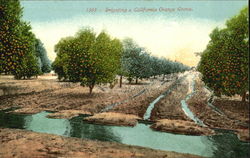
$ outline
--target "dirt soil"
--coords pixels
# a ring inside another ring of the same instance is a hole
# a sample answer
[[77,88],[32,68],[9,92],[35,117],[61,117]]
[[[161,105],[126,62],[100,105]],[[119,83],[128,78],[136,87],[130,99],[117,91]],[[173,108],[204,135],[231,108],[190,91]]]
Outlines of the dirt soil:
[[208,128],[201,127],[196,124],[195,123],[190,121],[177,120],[161,119],[163,120],[158,120],[155,124],[151,125],[151,128],[155,130],[166,132],[174,133],[178,134],[193,135],[212,135],[216,133],[212,130]]
[[[246,135],[250,128],[245,125],[249,123],[249,101],[243,105],[239,100],[229,100],[225,98],[215,98],[212,104],[220,109],[225,114],[223,115],[219,114],[210,107],[208,106],[207,101],[212,93],[205,89],[203,84],[200,80],[200,77],[196,71],[190,71],[183,74],[177,74],[169,76],[166,80],[171,80],[168,82],[162,82],[160,78],[140,81],[139,85],[129,84],[124,80],[123,88],[121,88],[117,85],[112,89],[107,85],[101,85],[94,88],[94,94],[90,96],[88,93],[89,89],[86,87],[82,87],[78,84],[67,82],[58,82],[55,76],[44,76],[31,80],[14,80],[12,77],[0,76],[0,88],[2,92],[0,95],[0,109],[4,109],[12,107],[22,107],[13,112],[22,113],[37,113],[43,111],[56,111],[57,113],[52,114],[48,117],[61,118],[71,118],[80,114],[88,114],[93,115],[98,114],[101,112],[112,112],[122,114],[131,114],[142,119],[150,103],[169,88],[173,87],[169,93],[155,105],[154,109],[152,110],[151,121],[155,121],[163,119],[168,119],[176,122],[185,121],[194,122],[186,116],[181,107],[181,100],[185,99],[187,95],[191,92],[190,86],[193,81],[191,77],[196,73],[195,82],[195,93],[187,102],[188,106],[193,113],[209,127],[214,128],[232,129],[236,131],[240,138],[249,139]],[[97,123],[108,123],[104,120],[117,120],[123,125],[128,124],[112,118],[109,114],[108,116],[102,117],[102,121],[96,119]],[[180,78],[187,75],[185,79],[173,86],[176,78]],[[12,88],[8,89],[8,87],[22,87],[21,91]],[[159,129],[158,130],[165,129],[162,125]],[[107,108],[112,105],[116,105],[112,108]],[[175,128],[176,131],[184,129]],[[118,121],[114,121],[116,125]],[[196,129],[195,126],[191,128]],[[168,128],[167,124],[165,128]]]
[[[59,111],[72,110],[76,113],[77,109],[80,114],[83,110],[87,113],[94,114],[99,112],[108,106],[114,103],[121,102],[137,94],[144,89],[149,88],[147,87],[155,86],[161,82],[157,80],[151,81],[141,81],[141,84],[137,85],[129,85],[125,83],[122,88],[119,88],[117,84],[113,89],[110,89],[108,85],[96,86],[94,89],[94,94],[90,95],[88,93],[89,89],[87,87],[83,87],[78,84],[67,82],[59,82],[55,79],[36,79],[27,81],[21,80],[21,81],[10,78],[4,77],[0,78],[1,87],[5,90],[5,94],[10,94],[0,96],[0,109],[4,109],[12,107],[19,107],[23,108],[14,111],[20,113],[37,113],[41,111]],[[7,87],[11,87],[11,85],[22,85],[24,90],[22,92],[10,90],[14,92],[7,92]],[[156,84],[151,84],[152,82],[156,82]],[[36,88],[29,88],[34,86]]]
[[134,126],[136,125],[138,121],[136,120],[141,119],[138,116],[134,115],[118,113],[110,112],[103,112],[105,113],[100,113],[93,116],[88,117],[84,118],[84,120],[98,124],[116,125],[119,126]]
[[231,100],[220,98],[216,98],[215,96],[214,102],[213,100],[212,105],[218,108],[222,113],[219,113],[209,106],[208,106],[207,102],[211,94],[206,88],[205,90],[203,83],[199,80],[201,79],[197,78],[196,83],[195,94],[188,100],[188,104],[190,108],[195,114],[198,118],[202,120],[208,127],[213,128],[220,128],[224,129],[235,130],[241,140],[245,141],[249,140],[249,102],[244,103],[239,100]]
[[148,87],[144,93],[139,96],[135,98],[130,100],[130,101],[114,107],[113,109],[109,110],[109,111],[121,113],[130,114],[136,115],[142,118],[146,111],[150,103],[160,95],[167,89],[169,88],[169,86],[174,82],[172,81],[168,82],[167,82],[162,85],[162,83],[160,82],[153,83],[152,86]]
[[[190,120],[185,114],[181,108],[181,100],[185,99],[186,95],[187,96],[189,84],[187,80],[181,80],[180,82],[175,84],[171,90],[165,97],[155,104],[155,106],[151,114],[151,120],[169,119],[176,120]],[[180,78],[184,76],[179,77]]]
[[118,158],[140,158],[176,158],[198,158],[201,156],[197,156],[188,154],[184,154],[173,152],[163,151],[140,147],[134,146],[124,145],[117,143],[111,142],[107,142],[93,141],[82,139],[74,138],[70,138],[48,134],[37,133],[28,131],[13,129],[0,129],[0,158],[9,158],[13,157],[22,158],[55,158],[59,157],[78,158],[109,158],[113,157]]
[[[77,116],[81,114],[84,115],[91,115],[91,113],[85,111],[77,110],[63,110],[55,113],[51,113],[46,116],[49,118],[63,119],[62,118],[70,119]],[[15,110],[16,112],[18,111],[16,110]]]

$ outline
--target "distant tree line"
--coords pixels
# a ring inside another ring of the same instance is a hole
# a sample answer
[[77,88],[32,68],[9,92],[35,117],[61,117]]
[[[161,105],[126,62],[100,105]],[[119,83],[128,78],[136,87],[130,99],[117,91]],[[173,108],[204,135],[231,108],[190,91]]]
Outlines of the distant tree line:
[[171,73],[183,72],[189,69],[189,67],[178,62],[174,62],[165,58],[160,58],[153,56],[149,53],[148,53],[146,49],[139,46],[138,46],[132,39],[128,38],[123,40],[123,52],[121,60],[120,72],[119,75],[128,77],[130,81],[130,82],[134,79],[137,84],[139,79],[154,77],[160,75],[164,76]]
[[22,20],[22,9],[19,0],[12,0],[8,1],[4,0],[0,0],[0,73],[10,74],[14,75],[16,79],[20,79],[31,78],[32,76],[36,76],[43,73],[50,72],[51,68],[50,67],[50,61],[48,60],[47,53],[42,44],[40,40],[39,41],[31,31],[31,26],[26,22]]

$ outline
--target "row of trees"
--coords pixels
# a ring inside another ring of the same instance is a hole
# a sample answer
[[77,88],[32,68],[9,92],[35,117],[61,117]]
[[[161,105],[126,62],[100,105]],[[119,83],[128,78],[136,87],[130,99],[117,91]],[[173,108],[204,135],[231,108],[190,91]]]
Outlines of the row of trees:
[[37,38],[35,45],[35,49],[36,55],[38,59],[39,68],[40,72],[45,73],[49,73],[51,70],[51,62],[48,57],[46,49],[44,47],[43,43],[38,39]]
[[123,40],[123,51],[121,59],[121,65],[120,70],[118,74],[121,76],[120,80],[120,84],[122,80],[122,76],[127,76],[130,82],[134,79],[137,84],[138,80],[138,79],[149,78],[153,76],[154,77],[159,75],[163,75],[163,80],[165,75],[172,73],[181,72],[185,71],[189,69],[189,67],[182,64],[183,63],[175,62],[171,61],[165,58],[160,58],[153,56],[149,53],[148,53],[146,49],[139,46],[138,46],[132,39],[128,38]]
[[248,76],[249,68],[249,53],[248,55],[249,46],[248,42],[249,38],[249,29],[248,25],[249,21],[248,14],[248,8],[246,7],[237,15],[230,19],[226,23],[226,27],[222,29],[216,28],[210,35],[211,40],[207,46],[206,50],[201,54],[201,58],[200,62],[198,66],[198,70],[203,74],[203,80],[209,88],[210,88],[214,91],[215,95],[219,96],[223,94],[228,96],[232,96],[237,94],[242,96],[242,101],[245,101],[246,93],[249,88],[249,80]]
[[39,41],[31,31],[31,26],[27,23],[21,20],[22,16],[22,9],[19,0],[14,0],[8,1],[4,0],[0,0],[0,73],[12,74],[18,79],[24,78],[28,78],[50,71],[50,61],[48,60],[46,51],[43,46],[40,40]]
[[90,28],[80,30],[74,37],[69,37],[61,39],[55,47],[55,51],[58,55],[52,65],[53,69],[58,75],[58,79],[68,80],[74,82],[81,82],[81,85],[90,87],[90,94],[95,84],[106,83],[111,83],[114,81],[117,74],[121,76],[120,86],[122,82],[122,76],[127,76],[130,82],[134,79],[138,82],[138,79],[147,78],[158,75],[164,75],[176,72],[181,72],[190,68],[180,63],[171,61],[164,58],[158,58],[150,55],[145,49],[140,47],[131,39],[126,39],[121,42],[117,39],[112,39],[106,32],[102,32],[97,36]]
[[[150,55],[144,48],[140,47],[131,39],[126,39],[122,42],[117,39],[112,39],[106,32],[101,32],[98,36],[90,29],[83,29],[77,33],[75,37],[68,37],[61,40],[55,47],[55,51],[57,56],[53,64],[53,68],[58,75],[59,79],[69,80],[75,82],[81,82],[81,85],[90,87],[90,94],[95,84],[106,83],[112,83],[118,73],[121,77],[126,76],[130,81],[134,80],[138,83],[138,79],[147,78],[158,75],[184,71],[189,68],[180,63],[171,61],[163,58],[158,58]],[[10,1],[0,0],[0,73],[13,74],[16,79],[29,78],[44,73],[50,72],[51,68],[51,64],[47,56],[47,53],[41,41],[35,37],[31,30],[31,26],[22,20],[22,9],[19,0],[12,0]]]

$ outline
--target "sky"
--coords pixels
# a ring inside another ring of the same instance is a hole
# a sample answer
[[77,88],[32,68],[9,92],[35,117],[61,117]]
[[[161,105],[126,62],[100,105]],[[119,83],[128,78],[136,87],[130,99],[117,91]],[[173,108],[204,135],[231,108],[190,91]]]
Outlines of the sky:
[[117,0],[104,0],[100,1],[82,0],[44,0],[40,1],[24,0],[21,3],[24,13],[23,19],[31,23],[32,30],[39,39],[43,42],[49,57],[53,61],[57,55],[54,51],[54,46],[61,38],[74,35],[80,29],[86,27],[91,27],[97,34],[104,30],[114,38],[124,39],[128,37],[133,39],[139,46],[143,47],[154,56],[163,57],[181,62],[190,66],[195,66],[199,61],[199,57],[195,56],[195,52],[201,52],[205,50],[210,39],[209,35],[214,28],[219,27],[224,27],[226,20],[235,15],[245,6],[248,4],[248,0],[226,0],[222,1],[216,0],[204,0],[200,1],[194,0],[179,0],[173,1],[165,0],[161,1],[149,0],[145,1],[141,0],[136,1],[132,0],[127,1]]

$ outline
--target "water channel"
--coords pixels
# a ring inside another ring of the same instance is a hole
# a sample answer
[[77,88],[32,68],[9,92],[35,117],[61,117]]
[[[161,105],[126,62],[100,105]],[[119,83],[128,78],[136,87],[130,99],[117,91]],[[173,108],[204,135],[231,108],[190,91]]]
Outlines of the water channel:
[[190,136],[154,131],[149,128],[150,124],[139,123],[134,127],[129,127],[111,126],[90,124],[82,119],[87,116],[82,115],[68,120],[66,119],[52,119],[45,117],[50,112],[42,112],[37,114],[31,115],[12,114],[5,111],[0,111],[0,127],[23,129],[37,132],[55,134],[68,137],[75,137],[93,140],[118,142],[125,144],[134,145],[169,151],[174,151],[182,153],[188,153],[207,157],[230,158],[234,157],[241,158],[249,157],[249,151],[250,143],[241,142],[236,135],[230,132],[220,131],[217,135],[211,136]]

